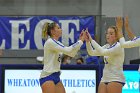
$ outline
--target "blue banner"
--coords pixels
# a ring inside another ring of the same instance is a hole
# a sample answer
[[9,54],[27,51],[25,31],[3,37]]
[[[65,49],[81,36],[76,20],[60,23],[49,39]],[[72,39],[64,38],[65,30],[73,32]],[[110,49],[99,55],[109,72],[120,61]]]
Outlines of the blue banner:
[[[1,16],[0,19],[0,48],[3,49],[21,50],[38,49],[43,49],[44,40],[42,38],[42,28],[45,22],[57,22],[60,26],[62,30],[62,36],[60,39],[60,40],[64,45],[68,46],[76,42],[79,38],[79,36],[82,30],[88,28],[91,35],[94,36],[95,28],[95,20],[93,16],[84,17],[74,16],[61,17],[59,16],[39,16],[21,17],[7,17]],[[85,44],[81,47],[84,48],[85,48]]]

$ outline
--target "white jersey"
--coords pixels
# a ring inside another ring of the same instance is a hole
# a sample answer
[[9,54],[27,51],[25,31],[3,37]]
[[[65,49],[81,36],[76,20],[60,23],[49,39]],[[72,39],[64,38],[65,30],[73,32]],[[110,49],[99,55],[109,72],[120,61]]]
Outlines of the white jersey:
[[60,71],[61,57],[62,53],[63,53],[72,57],[74,57],[76,54],[78,50],[79,50],[83,43],[81,40],[78,41],[74,44],[68,47],[65,47],[61,42],[54,40],[56,39],[50,38],[45,42],[44,47],[44,66],[42,71],[40,77],[41,78],[45,77],[55,72],[56,72]]
[[[111,46],[108,44],[107,44],[102,47],[93,40],[92,40],[90,44],[90,42],[86,43],[88,53],[90,54],[88,55],[95,56],[104,56],[105,67],[104,68],[103,72],[103,76],[101,80],[101,82],[106,82],[117,81],[126,83],[125,82],[125,78],[123,72],[124,55],[124,48],[121,48],[120,44],[121,43],[117,42]],[[92,45],[95,49],[94,51],[92,47]]]
[[124,37],[121,37],[123,38],[119,38],[121,39],[119,40],[122,47],[125,48],[129,48],[136,47],[140,46],[140,37],[135,38],[131,41],[125,41]]

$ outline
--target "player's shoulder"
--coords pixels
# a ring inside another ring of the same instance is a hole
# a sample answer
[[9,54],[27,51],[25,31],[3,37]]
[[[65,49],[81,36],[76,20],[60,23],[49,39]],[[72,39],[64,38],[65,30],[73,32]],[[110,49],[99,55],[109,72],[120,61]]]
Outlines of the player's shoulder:
[[53,42],[51,38],[50,38],[48,39],[47,39],[44,45],[45,46],[50,46]]
[[49,44],[54,43],[54,39],[53,41],[52,38],[49,38],[45,43]]
[[48,38],[47,42],[49,43],[53,41],[51,38]]
[[120,42],[117,42],[115,46],[115,48],[122,49],[123,50],[125,48],[121,47],[121,46]]
[[116,46],[120,46],[120,42],[116,42]]

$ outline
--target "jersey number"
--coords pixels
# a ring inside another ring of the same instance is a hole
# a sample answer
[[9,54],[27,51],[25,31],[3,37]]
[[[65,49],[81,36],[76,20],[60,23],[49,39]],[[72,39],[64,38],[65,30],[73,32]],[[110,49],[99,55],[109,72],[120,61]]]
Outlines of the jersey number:
[[105,59],[104,57],[105,61],[105,62],[103,63],[108,64],[106,57]]
[[61,62],[61,57],[59,53],[58,62]]

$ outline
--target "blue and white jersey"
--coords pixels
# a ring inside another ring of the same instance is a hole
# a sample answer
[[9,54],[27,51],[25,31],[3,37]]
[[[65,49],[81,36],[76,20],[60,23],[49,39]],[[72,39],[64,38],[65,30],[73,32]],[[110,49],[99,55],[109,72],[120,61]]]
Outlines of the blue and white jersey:
[[122,37],[122,39],[121,37],[119,41],[120,43],[123,48],[127,48],[138,47],[140,46],[140,37],[137,37],[130,41],[125,41],[124,37]]
[[81,40],[78,41],[74,44],[68,47],[64,46],[61,42],[54,40],[56,39],[50,38],[45,42],[44,47],[44,65],[43,69],[41,73],[41,76],[40,77],[42,78],[47,76],[55,72],[56,72],[60,71],[61,59],[61,55],[64,54],[68,55],[72,57],[74,57],[77,53],[78,49],[79,50],[83,43]]
[[[107,44],[102,47],[93,40],[90,42],[88,42],[86,43],[88,54],[92,56],[104,56],[105,67],[104,68],[103,72],[103,76],[101,80],[101,82],[109,82],[114,81],[125,82],[125,78],[123,72],[124,55],[124,48],[121,47],[119,42],[117,42],[111,46],[108,44]],[[94,47],[95,49],[92,48]]]

